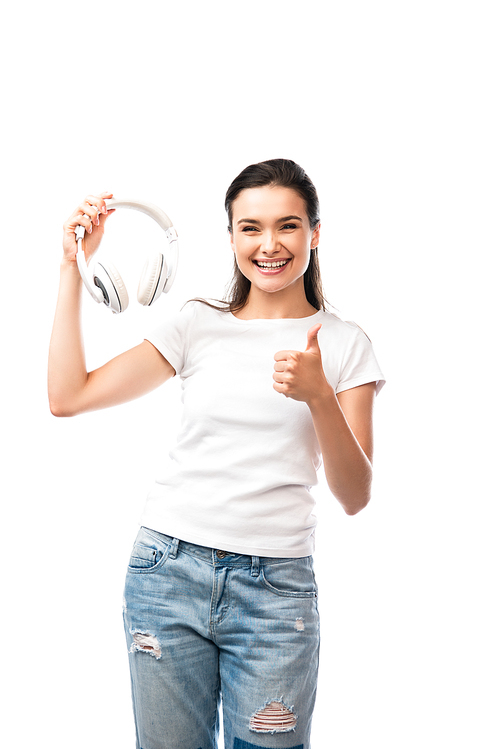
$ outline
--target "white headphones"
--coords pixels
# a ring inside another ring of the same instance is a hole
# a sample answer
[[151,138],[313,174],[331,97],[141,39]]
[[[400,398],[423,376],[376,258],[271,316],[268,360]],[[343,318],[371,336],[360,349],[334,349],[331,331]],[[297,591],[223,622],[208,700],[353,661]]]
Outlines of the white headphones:
[[[173,284],[178,264],[178,254],[177,233],[168,216],[160,209],[152,204],[134,200],[106,199],[106,206],[111,209],[122,208],[134,209],[146,214],[155,220],[166,233],[169,249],[168,255],[160,252],[146,261],[139,283],[137,294],[138,302],[145,306],[150,306],[159,298],[162,292],[168,292]],[[109,262],[104,265],[97,261],[90,272],[87,266],[82,244],[85,228],[79,225],[75,231],[78,247],[76,257],[78,268],[84,284],[94,300],[111,308],[114,313],[120,313],[128,307],[129,299],[125,285],[116,268]]]

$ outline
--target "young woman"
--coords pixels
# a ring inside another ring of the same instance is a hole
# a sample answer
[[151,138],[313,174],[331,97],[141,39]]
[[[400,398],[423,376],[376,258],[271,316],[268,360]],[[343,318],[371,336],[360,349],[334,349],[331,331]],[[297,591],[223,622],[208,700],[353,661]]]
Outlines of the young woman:
[[86,226],[85,253],[88,258],[98,249],[107,216],[105,200],[112,195],[89,196],[65,223],[60,292],[50,350],[49,393],[52,413],[62,417],[119,404],[146,393],[176,375],[181,376],[184,407],[180,433],[167,465],[149,493],[127,573],[124,612],[139,749],[213,749],[217,746],[218,704],[222,697],[225,749],[259,749],[266,747],[309,749],[311,721],[316,691],[319,638],[317,592],[312,563],[315,521],[311,490],[322,458],[329,488],[348,514],[358,513],[369,502],[372,473],[372,414],[374,398],[384,381],[367,336],[355,325],[325,311],[318,262],[320,224],[318,199],[312,182],[295,162],[279,159],[249,166],[233,182],[226,195],[230,239],[236,262],[233,283],[226,302],[191,301],[144,342],[92,372],[87,372],[80,330],[81,283],[75,260],[75,226]]

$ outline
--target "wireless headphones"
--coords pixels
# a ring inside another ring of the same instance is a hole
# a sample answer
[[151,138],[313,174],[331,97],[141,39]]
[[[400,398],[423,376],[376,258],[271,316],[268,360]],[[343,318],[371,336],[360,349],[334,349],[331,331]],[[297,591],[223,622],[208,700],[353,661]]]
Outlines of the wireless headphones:
[[[162,292],[168,292],[173,284],[178,264],[178,235],[170,219],[162,210],[152,204],[140,201],[115,199],[106,199],[106,206],[111,209],[122,208],[130,208],[146,214],[155,220],[165,232],[169,249],[168,255],[160,252],[146,261],[139,283],[137,294],[138,302],[145,306],[150,306],[159,298]],[[99,262],[94,264],[92,271],[87,267],[82,242],[85,231],[84,227],[78,226],[75,231],[78,248],[76,256],[78,268],[84,284],[94,300],[99,303],[103,302],[115,313],[123,312],[128,307],[129,299],[125,285],[117,269],[110,263],[103,264]]]

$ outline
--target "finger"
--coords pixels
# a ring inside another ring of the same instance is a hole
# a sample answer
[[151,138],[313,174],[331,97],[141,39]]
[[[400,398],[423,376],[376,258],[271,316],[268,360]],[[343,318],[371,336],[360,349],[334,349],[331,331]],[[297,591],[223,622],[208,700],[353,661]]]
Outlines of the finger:
[[64,227],[68,232],[72,232],[74,233],[77,226],[83,226],[90,234],[92,230],[92,218],[84,212],[79,208],[74,213],[68,220],[64,225]]
[[105,192],[98,196],[92,196],[94,195],[87,196],[81,207],[84,213],[90,216],[95,223],[98,224],[98,219],[100,214],[106,215],[109,212],[105,201],[112,197],[112,193]]
[[281,361],[276,361],[274,368],[275,372],[282,372],[286,371],[287,367],[287,362],[284,360],[279,360]]
[[285,395],[285,397],[288,397],[288,393],[286,391],[286,386],[282,384],[275,382],[273,385],[274,390],[279,393]]
[[81,207],[82,212],[89,216],[97,226],[99,222],[99,216],[101,213],[106,215],[107,209],[104,197],[94,196],[87,196]]
[[113,213],[115,209],[108,208],[105,201],[109,199],[113,198],[113,193],[105,192],[100,194],[99,199],[98,206],[101,214],[106,215],[110,213]]
[[307,333],[307,345],[305,351],[316,353],[320,353],[318,338],[318,333],[322,326],[321,324],[317,324],[309,329]]
[[99,226],[99,209],[86,200],[78,208],[72,218],[76,225],[84,226],[89,233],[91,233],[92,225]]
[[281,352],[277,352],[274,356],[274,360],[277,361],[287,361],[289,357],[290,353],[290,351],[279,351]]

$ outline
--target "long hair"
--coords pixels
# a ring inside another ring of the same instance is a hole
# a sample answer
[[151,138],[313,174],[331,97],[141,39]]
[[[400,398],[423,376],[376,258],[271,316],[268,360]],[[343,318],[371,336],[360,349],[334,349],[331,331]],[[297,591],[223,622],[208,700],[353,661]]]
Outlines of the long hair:
[[[291,188],[303,198],[310,226],[314,230],[320,222],[319,199],[313,183],[303,169],[293,161],[285,159],[273,159],[248,166],[236,177],[227,190],[225,204],[228,220],[228,231],[232,234],[233,204],[240,192],[246,189],[266,186]],[[242,273],[234,259],[233,276],[227,287],[224,299],[215,308],[235,312],[242,309],[247,302],[251,286],[250,282]],[[323,291],[318,258],[318,248],[311,249],[309,265],[304,275],[304,286],[307,300],[316,310],[326,310],[326,302]]]

